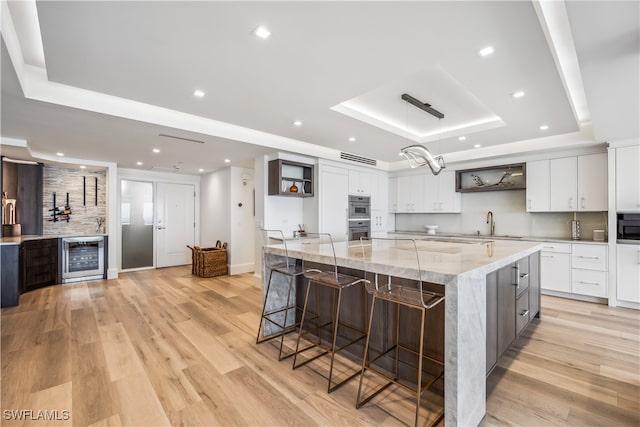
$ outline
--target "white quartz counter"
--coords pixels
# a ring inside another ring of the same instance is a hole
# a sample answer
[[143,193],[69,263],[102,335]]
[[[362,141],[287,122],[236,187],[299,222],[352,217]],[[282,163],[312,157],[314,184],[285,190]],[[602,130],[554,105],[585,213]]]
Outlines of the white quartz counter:
[[[422,240],[423,236],[416,236],[422,280],[445,285],[457,276],[469,273],[485,275],[541,249],[541,244],[536,243],[501,240],[494,241],[466,239],[456,241]],[[335,242],[336,261],[339,266],[363,270],[400,277],[414,277],[417,264],[415,254],[407,248],[406,244],[373,251],[365,246],[364,250],[359,241]],[[331,245],[313,240],[291,241],[286,244],[290,257],[331,265],[334,263]],[[265,252],[277,255],[285,255],[284,244],[265,246]]]

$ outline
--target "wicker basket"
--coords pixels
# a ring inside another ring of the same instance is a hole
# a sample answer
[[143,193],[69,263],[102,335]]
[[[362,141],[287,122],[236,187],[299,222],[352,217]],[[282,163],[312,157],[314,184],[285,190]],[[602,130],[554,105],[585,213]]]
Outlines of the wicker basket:
[[192,251],[192,274],[193,274],[199,277],[213,277],[227,274],[227,250],[220,248],[208,248],[192,247],[188,246]]

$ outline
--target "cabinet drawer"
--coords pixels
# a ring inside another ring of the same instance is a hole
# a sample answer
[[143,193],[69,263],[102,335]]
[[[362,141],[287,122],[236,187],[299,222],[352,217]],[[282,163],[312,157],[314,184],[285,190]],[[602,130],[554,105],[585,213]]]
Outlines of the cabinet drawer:
[[516,335],[519,335],[520,333],[528,323],[530,315],[529,304],[529,293],[523,293],[516,301]]
[[589,270],[573,269],[572,292],[576,294],[607,298],[607,272]]
[[542,250],[543,252],[566,253],[571,253],[571,243],[559,243],[549,242],[545,242],[543,243],[542,244]]
[[516,298],[523,292],[529,288],[529,265],[528,258],[522,259],[524,260],[519,260],[516,264],[518,268],[515,273],[519,277],[514,277],[516,286]]
[[603,245],[573,244],[572,253],[572,268],[603,271],[607,271],[607,251],[608,247]]

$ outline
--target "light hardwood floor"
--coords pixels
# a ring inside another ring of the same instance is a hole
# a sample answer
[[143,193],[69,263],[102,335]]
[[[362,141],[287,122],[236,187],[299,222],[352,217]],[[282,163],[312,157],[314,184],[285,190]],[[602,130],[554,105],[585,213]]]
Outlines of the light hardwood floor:
[[[121,274],[119,279],[44,288],[21,296],[19,307],[1,310],[2,425],[89,425],[96,426],[143,425],[398,425],[413,424],[413,401],[407,393],[390,389],[359,410],[354,409],[357,379],[331,394],[326,394],[326,363],[322,358],[293,372],[290,359],[277,363],[277,349],[271,342],[255,346],[255,336],[260,316],[261,293],[250,274],[208,279],[191,277],[189,266]],[[640,426],[640,312],[543,296],[543,319],[532,323],[488,379],[487,415],[482,425],[567,425]],[[72,418],[55,422],[6,420],[6,410],[69,410]],[[427,392],[421,421],[425,423],[437,416],[443,398]]]

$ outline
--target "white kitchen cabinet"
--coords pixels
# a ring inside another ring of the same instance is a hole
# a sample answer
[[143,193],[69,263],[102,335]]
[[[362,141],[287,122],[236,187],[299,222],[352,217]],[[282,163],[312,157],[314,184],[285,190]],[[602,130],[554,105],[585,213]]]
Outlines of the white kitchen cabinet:
[[320,212],[319,219],[319,232],[330,233],[335,241],[346,241],[348,238],[348,185],[349,179],[348,170],[334,167],[324,167],[320,172],[319,192],[318,192]]
[[606,298],[607,296],[607,277],[608,273],[605,271],[593,271],[589,270],[573,269],[572,274],[572,293],[582,295]]
[[461,193],[455,191],[455,171],[450,171],[446,172],[442,172],[437,176],[427,173],[424,180],[425,212],[432,213],[457,213],[461,212]]
[[572,248],[572,293],[576,294],[606,298],[608,294],[607,287],[608,263],[608,245],[585,244],[573,243]]
[[617,251],[616,263],[617,271],[617,277],[616,281],[617,287],[617,300],[640,303],[640,245],[633,245],[617,244]]
[[387,173],[373,173],[373,185],[371,191],[371,206],[372,210],[378,210],[385,211],[385,215],[388,209],[389,201],[388,193],[389,187]]
[[390,213],[394,213],[398,211],[398,193],[399,177],[388,177],[388,210]]
[[566,157],[568,158],[550,159],[550,211],[578,211],[577,199],[577,157]]
[[396,212],[403,213],[416,213],[425,211],[425,174],[420,174],[416,175],[398,176],[398,207]]
[[548,212],[550,209],[550,160],[542,160],[540,161],[527,162],[526,167],[526,208],[527,212]]
[[545,242],[543,245],[540,257],[540,284],[542,290],[548,290],[564,292],[568,293],[571,292],[571,243]]
[[385,210],[372,209],[371,214],[371,228],[372,236],[375,237],[378,235],[372,233],[385,232],[387,231],[387,211]]
[[[577,210],[582,211],[608,211],[608,180],[607,153],[598,154],[578,156],[577,181],[577,200],[578,206]],[[638,164],[636,164],[636,169],[638,168]]]
[[640,146],[621,147],[616,149],[616,186],[616,207],[618,212],[640,212]]
[[531,212],[542,212],[557,211],[561,212],[584,211],[608,211],[607,202],[608,177],[607,168],[607,153],[596,154],[537,161],[527,163],[526,176],[526,211]]
[[541,289],[546,290],[557,291],[571,293],[571,255],[567,253],[549,252],[543,251],[541,254],[540,272],[541,278]]
[[370,172],[358,170],[351,170],[351,168],[348,172],[349,188],[349,194],[358,195],[371,195],[373,184],[374,174]]

